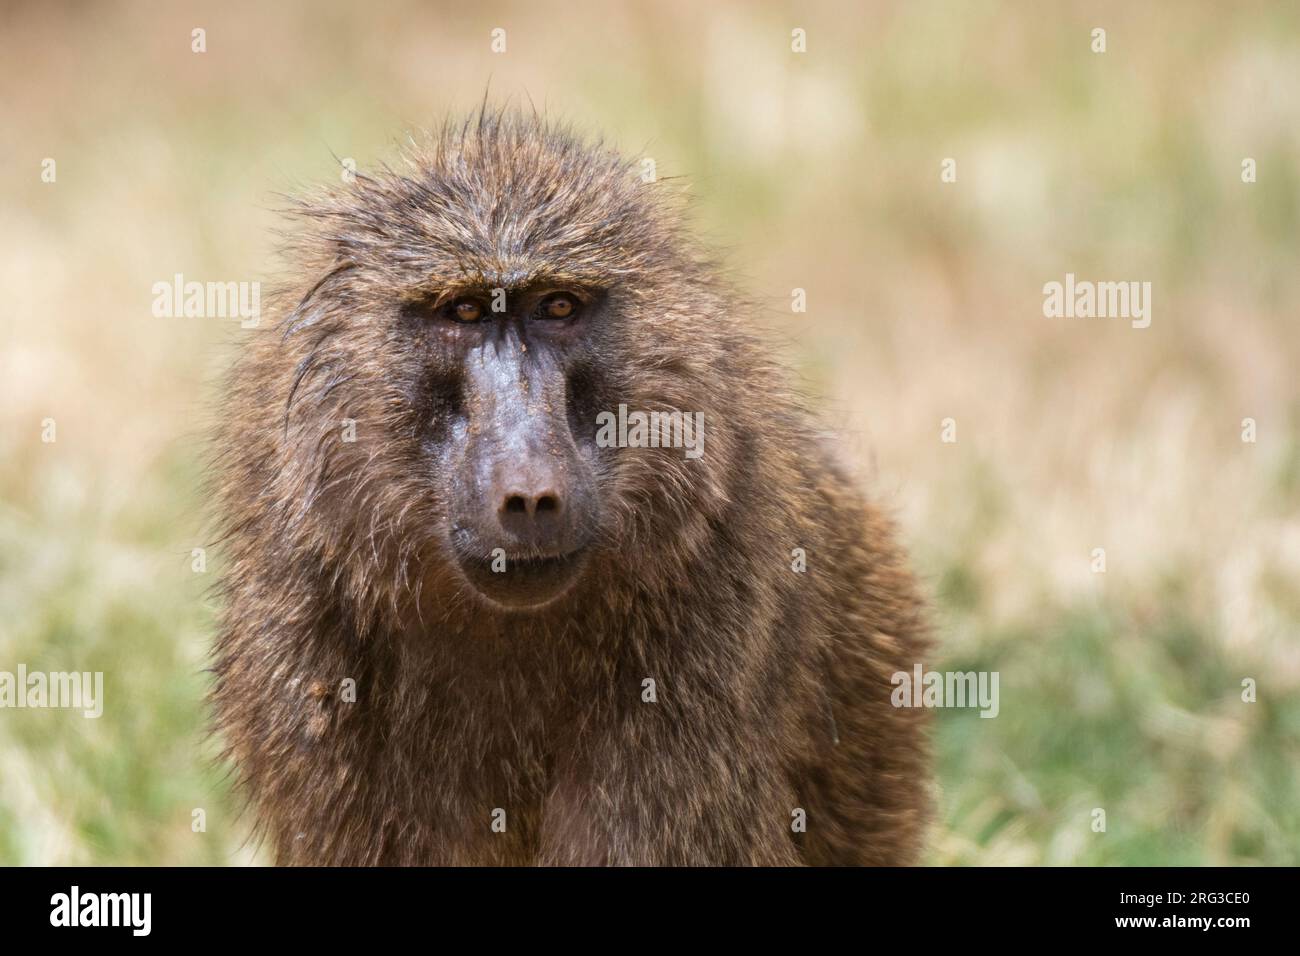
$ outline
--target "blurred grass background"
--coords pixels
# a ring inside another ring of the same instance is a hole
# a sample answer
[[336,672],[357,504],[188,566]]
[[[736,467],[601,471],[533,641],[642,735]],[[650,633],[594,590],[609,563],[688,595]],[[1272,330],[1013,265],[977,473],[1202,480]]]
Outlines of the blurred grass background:
[[[896,512],[935,602],[943,651],[932,667],[1000,671],[1001,715],[988,721],[972,710],[939,712],[941,814],[928,859],[935,864],[1294,864],[1300,862],[1300,268],[1300,7],[1283,3],[512,4],[192,3],[11,4],[0,8],[0,208],[0,324],[0,670],[104,670],[107,707],[97,722],[66,711],[0,711],[0,863],[202,864],[255,861],[204,732],[203,669],[214,614],[189,552],[206,545],[196,485],[198,444],[217,372],[228,363],[235,322],[152,317],[153,282],[272,280],[276,193],[340,174],[335,155],[365,166],[388,156],[403,132],[493,99],[536,104],[690,181],[700,230],[729,251],[737,282],[755,294],[878,497]],[[1042,287],[1065,276],[1153,282],[1153,324],[1042,318]],[[507,29],[507,52],[489,52],[491,28]],[[807,54],[790,53],[792,28],[807,30]],[[807,289],[808,313],[790,313],[793,288]],[[957,159],[957,183],[939,182],[943,158]],[[1258,183],[1242,184],[1242,158],[1258,161]],[[957,420],[957,443],[940,442],[941,419]],[[1107,29],[1107,53],[1090,51],[1092,28]],[[1244,417],[1258,421],[1257,443],[1239,440]],[[1094,547],[1106,548],[1108,572],[1091,573]],[[193,28],[206,29],[207,53],[190,52]],[[1240,701],[1245,677],[1258,681],[1258,702]],[[44,158],[57,160],[57,183],[40,181]],[[57,420],[57,442],[40,442],[44,418]],[[1107,833],[1091,832],[1095,807],[1107,811]],[[191,832],[193,809],[206,810],[207,832]]]

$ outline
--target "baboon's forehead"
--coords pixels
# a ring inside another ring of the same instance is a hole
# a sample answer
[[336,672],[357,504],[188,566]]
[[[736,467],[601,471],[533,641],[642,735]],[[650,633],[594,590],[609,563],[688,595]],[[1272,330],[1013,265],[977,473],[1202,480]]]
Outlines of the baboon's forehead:
[[405,164],[370,175],[358,174],[354,185],[335,193],[335,203],[307,214],[326,223],[322,238],[341,245],[337,252],[364,272],[389,281],[424,284],[472,281],[490,287],[518,287],[558,275],[591,285],[613,283],[662,267],[679,243],[674,207],[657,183],[643,181],[634,162],[604,147],[590,145],[532,119],[489,116],[477,126],[443,132],[441,137],[405,156]]
[[566,280],[581,285],[600,286],[643,275],[661,261],[672,244],[636,203],[612,203],[608,197],[574,197],[561,201],[534,202],[536,194],[507,190],[497,193],[478,187],[460,190],[450,189],[435,203],[403,209],[401,223],[389,220],[350,251],[350,258],[358,264],[420,284],[472,283],[490,288],[513,288],[553,280]]
[[576,181],[547,176],[540,169],[480,178],[453,176],[439,180],[430,188],[434,195],[425,207],[421,230],[424,243],[436,265],[454,261],[457,267],[508,283],[526,281],[540,271],[555,270],[588,273],[620,272],[633,266],[639,248],[653,230],[654,206],[637,193],[637,187],[608,169]]

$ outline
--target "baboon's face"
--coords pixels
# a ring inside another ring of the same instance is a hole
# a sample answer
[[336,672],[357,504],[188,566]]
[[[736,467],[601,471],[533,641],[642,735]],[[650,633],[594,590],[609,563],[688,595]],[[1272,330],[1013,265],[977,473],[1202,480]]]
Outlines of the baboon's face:
[[609,335],[608,293],[604,290],[533,281],[509,288],[456,285],[409,301],[402,306],[403,321],[429,352],[424,373],[414,392],[434,397],[426,413],[421,444],[427,468],[442,479],[446,553],[474,589],[496,604],[517,609],[545,605],[566,591],[582,572],[600,523],[603,491],[595,438],[594,403],[601,391],[593,361],[602,334]]
[[[314,408],[317,421],[290,433],[304,446],[305,471],[322,487],[305,494],[354,524],[333,549],[342,554],[397,554],[402,582],[436,573],[440,581],[457,581],[498,609],[535,610],[557,601],[604,559],[606,567],[666,539],[670,523],[701,520],[707,465],[683,459],[681,449],[597,447],[598,415],[619,409],[700,411],[718,386],[724,350],[715,331],[729,319],[707,303],[708,282],[683,247],[674,214],[663,211],[662,187],[645,183],[624,159],[577,144],[527,121],[450,134],[433,154],[415,157],[412,170],[363,177],[303,214],[317,221],[316,245],[308,245],[318,280],[291,317],[286,340],[305,343],[289,355],[297,369],[291,415]],[[356,443],[320,442],[334,422],[343,417],[357,420]]]

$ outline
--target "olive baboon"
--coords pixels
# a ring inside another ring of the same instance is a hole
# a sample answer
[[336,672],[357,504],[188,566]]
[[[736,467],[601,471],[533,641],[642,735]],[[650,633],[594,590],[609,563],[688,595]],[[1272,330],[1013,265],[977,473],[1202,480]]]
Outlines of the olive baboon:
[[[280,294],[274,327],[254,333],[229,378],[214,447],[214,495],[227,552],[213,694],[214,713],[259,828],[283,864],[890,864],[916,861],[930,805],[924,711],[890,706],[891,674],[911,670],[927,649],[923,608],[888,521],[854,491],[714,265],[684,231],[682,204],[670,184],[644,182],[630,162],[539,117],[487,110],[414,146],[403,167],[362,176],[293,206],[290,248],[298,285]],[[602,419],[681,412],[661,437],[694,439],[695,456],[670,441],[598,441]]]

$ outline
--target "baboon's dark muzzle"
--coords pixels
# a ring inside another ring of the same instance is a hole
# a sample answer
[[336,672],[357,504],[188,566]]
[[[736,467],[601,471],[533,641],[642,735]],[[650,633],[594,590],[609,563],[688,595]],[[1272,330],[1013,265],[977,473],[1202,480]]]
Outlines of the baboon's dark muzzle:
[[453,546],[462,569],[475,587],[494,600],[512,606],[542,603],[565,589],[576,576],[591,529],[592,479],[589,465],[580,454],[569,427],[567,385],[563,368],[544,348],[525,350],[513,329],[473,350],[465,359],[464,406],[468,422],[461,460],[452,477]]

